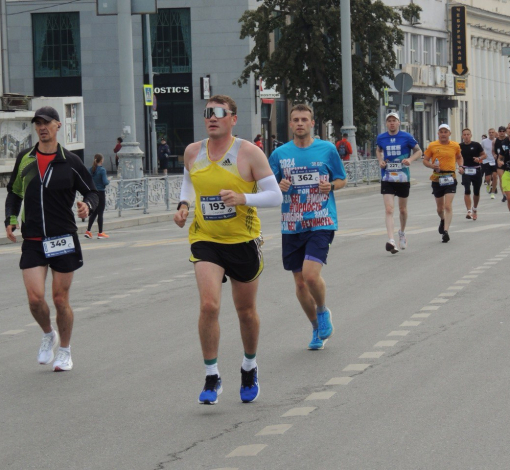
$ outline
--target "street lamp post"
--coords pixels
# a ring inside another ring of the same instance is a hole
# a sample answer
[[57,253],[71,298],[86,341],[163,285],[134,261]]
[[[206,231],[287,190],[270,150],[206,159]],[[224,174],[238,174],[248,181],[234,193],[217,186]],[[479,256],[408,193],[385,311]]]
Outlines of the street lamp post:
[[345,133],[348,135],[348,140],[351,144],[353,152],[351,159],[358,160],[355,130],[353,116],[353,101],[352,78],[352,56],[351,33],[351,23],[350,0],[340,0],[340,16],[341,38],[342,70],[342,85],[343,107],[343,125],[341,129],[342,134]]

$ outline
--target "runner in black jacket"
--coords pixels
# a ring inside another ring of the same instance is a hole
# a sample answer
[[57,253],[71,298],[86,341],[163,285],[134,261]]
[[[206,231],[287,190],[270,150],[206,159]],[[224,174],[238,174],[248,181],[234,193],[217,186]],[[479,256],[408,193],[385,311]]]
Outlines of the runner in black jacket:
[[[83,200],[77,203],[77,216],[84,219],[98,205],[98,195],[90,174],[79,158],[57,143],[57,133],[61,126],[57,111],[51,107],[44,107],[37,110],[33,120],[40,141],[30,150],[25,150],[19,154],[7,188],[8,192],[5,207],[6,216],[5,223],[7,236],[11,241],[16,242],[14,232],[17,227],[17,219],[23,201],[24,207],[21,217],[23,242],[20,264],[32,314],[44,332],[38,358],[40,364],[52,363],[60,338],[60,348],[53,365],[54,371],[71,370],[73,366],[70,351],[70,341],[74,317],[69,302],[69,293],[74,271],[83,265],[75,218],[72,210],[77,189],[83,196]],[[45,282],[49,266],[52,270],[53,280],[52,286],[53,300],[57,313],[58,334],[51,326],[49,306],[45,300]]]

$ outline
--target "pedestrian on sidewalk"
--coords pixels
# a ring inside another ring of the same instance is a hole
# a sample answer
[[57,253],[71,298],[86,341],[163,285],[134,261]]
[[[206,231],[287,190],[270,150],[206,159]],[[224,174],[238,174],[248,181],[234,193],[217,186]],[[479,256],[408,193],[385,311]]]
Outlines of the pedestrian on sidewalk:
[[117,138],[117,143],[113,151],[115,155],[115,159],[116,171],[118,171],[119,162],[119,158],[118,153],[121,149],[122,147],[123,139],[120,137]]
[[93,165],[89,170],[97,190],[99,198],[99,203],[95,211],[90,214],[87,230],[84,237],[89,239],[93,238],[91,231],[93,225],[97,217],[98,225],[98,230],[97,239],[106,239],[110,236],[103,232],[103,218],[106,202],[105,194],[106,190],[106,186],[110,184],[106,171],[103,166],[104,158],[102,154],[95,154]]
[[167,143],[165,138],[163,137],[160,142],[160,146],[158,148],[158,157],[160,168],[164,172],[162,173],[167,176],[168,166],[170,162],[170,149],[168,144]]
[[[5,204],[5,222],[7,238],[16,243],[15,230],[22,203],[24,204],[21,231],[23,240],[20,263],[31,313],[44,332],[38,355],[38,363],[43,364],[53,363],[53,371],[67,371],[73,368],[70,346],[74,317],[69,300],[74,271],[84,264],[72,208],[78,190],[83,196],[83,201],[77,202],[77,216],[85,219],[98,205],[98,195],[91,176],[79,157],[61,146],[57,140],[57,134],[61,126],[58,113],[54,108],[47,106],[37,110],[32,120],[40,141],[32,148],[19,153],[7,189],[8,193]],[[55,307],[58,332],[53,329],[50,317],[50,309],[45,299],[45,283],[49,267],[53,273],[52,294]],[[60,347],[55,358],[59,342]]]

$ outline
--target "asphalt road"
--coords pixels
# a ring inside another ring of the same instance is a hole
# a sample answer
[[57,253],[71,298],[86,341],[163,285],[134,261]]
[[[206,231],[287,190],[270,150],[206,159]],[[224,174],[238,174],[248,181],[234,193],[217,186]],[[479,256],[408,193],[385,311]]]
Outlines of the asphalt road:
[[508,270],[510,214],[499,198],[491,201],[483,189],[478,221],[466,220],[461,186],[456,196],[450,243],[443,244],[437,231],[438,219],[427,178],[429,171],[415,163],[412,173],[419,183],[412,187],[409,203],[408,249],[393,256],[385,251],[384,207],[379,193],[345,198],[337,194],[340,225],[324,272],[336,331],[322,352],[306,350],[312,331],[295,298],[292,276],[282,269],[278,209],[262,210],[265,268],[260,281],[258,308],[262,320],[258,360],[262,394],[254,404],[242,404],[239,399],[240,367],[243,352],[229,284],[224,285],[221,320],[222,333],[219,362],[224,389],[217,406],[201,406],[196,401],[203,385],[204,373],[197,331],[198,299],[185,231],[169,223],[112,231],[110,240],[82,240],[86,266],[76,273],[71,296],[76,319],[72,343],[74,368],[71,372],[53,373],[50,366],[39,366],[36,360],[41,334],[30,315],[18,266],[20,245],[0,246],[2,302],[0,308],[0,469],[135,469],[265,469],[510,469],[508,402],[510,363],[507,274]]

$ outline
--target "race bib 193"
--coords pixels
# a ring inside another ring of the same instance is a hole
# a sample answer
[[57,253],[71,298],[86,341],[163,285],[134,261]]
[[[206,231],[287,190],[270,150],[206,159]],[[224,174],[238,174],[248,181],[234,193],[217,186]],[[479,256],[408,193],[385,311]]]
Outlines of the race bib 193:
[[292,185],[302,189],[314,187],[318,186],[319,182],[319,171],[315,169],[292,169],[291,172],[291,179]]
[[60,236],[44,238],[42,242],[45,255],[46,258],[54,257],[75,252],[75,247],[73,239],[71,235],[64,235]]
[[205,220],[219,220],[232,218],[236,217],[236,207],[227,207],[223,201],[221,200],[221,196],[202,196],[200,199],[202,213]]

